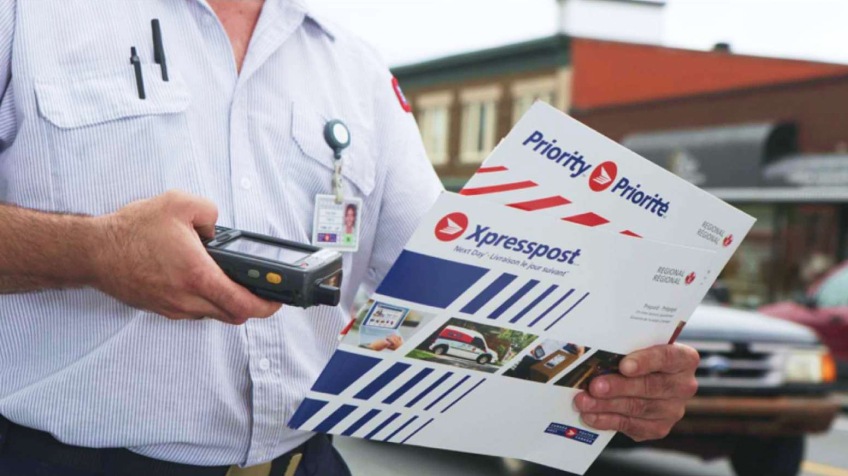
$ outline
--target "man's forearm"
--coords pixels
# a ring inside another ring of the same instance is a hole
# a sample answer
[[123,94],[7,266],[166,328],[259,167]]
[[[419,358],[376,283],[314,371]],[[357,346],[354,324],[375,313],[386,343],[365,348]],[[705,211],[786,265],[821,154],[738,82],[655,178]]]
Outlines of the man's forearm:
[[0,203],[0,293],[17,293],[49,288],[80,287],[92,282],[95,267],[93,260],[98,247],[96,220],[92,217],[47,213]]

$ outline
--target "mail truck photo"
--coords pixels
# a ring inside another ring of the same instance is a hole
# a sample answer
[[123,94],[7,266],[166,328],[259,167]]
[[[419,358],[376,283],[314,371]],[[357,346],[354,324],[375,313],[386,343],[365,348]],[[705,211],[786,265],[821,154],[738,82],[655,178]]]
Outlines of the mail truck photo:
[[429,348],[435,355],[447,355],[472,360],[480,364],[497,363],[497,354],[488,347],[482,334],[473,330],[452,326],[446,326],[439,334],[436,340]]
[[456,318],[453,318],[437,329],[408,353],[407,357],[469,370],[493,373],[516,357],[533,342],[537,340],[538,336],[531,334]]

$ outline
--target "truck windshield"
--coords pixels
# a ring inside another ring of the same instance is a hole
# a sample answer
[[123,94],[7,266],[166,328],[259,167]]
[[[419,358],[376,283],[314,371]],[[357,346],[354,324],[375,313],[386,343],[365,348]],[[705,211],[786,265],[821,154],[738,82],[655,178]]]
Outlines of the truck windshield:
[[848,268],[844,268],[832,276],[826,279],[819,289],[816,298],[816,302],[819,307],[835,307],[848,306]]

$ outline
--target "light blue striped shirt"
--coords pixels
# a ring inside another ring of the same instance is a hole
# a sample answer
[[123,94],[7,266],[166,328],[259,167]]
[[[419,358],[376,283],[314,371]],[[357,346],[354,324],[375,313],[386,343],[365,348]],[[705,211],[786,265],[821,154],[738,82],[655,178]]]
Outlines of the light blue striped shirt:
[[[304,311],[286,306],[274,317],[233,327],[213,320],[176,322],[129,307],[93,289],[48,291],[0,297],[0,414],[22,425],[48,431],[65,443],[93,447],[124,447],[154,458],[199,465],[254,464],[272,459],[304,441],[310,434],[287,429],[285,425],[331,355],[359,284],[374,289],[442,188],[426,158],[413,117],[403,109],[399,92],[392,87],[391,75],[372,50],[353,37],[311,14],[301,0],[266,0],[241,72],[237,73],[229,37],[204,0],[2,0],[0,12],[0,201],[37,209],[98,215],[112,212],[126,203],[176,189],[207,197],[219,206],[219,224],[303,242],[310,241],[315,194],[331,193],[332,153],[322,137],[325,121],[342,118],[352,131],[352,143],[344,158],[344,182],[347,193],[364,199],[359,252],[345,255],[342,306]],[[153,61],[151,18],[161,21],[170,77],[165,83]],[[148,99],[139,100],[129,56],[132,45],[138,49]]]

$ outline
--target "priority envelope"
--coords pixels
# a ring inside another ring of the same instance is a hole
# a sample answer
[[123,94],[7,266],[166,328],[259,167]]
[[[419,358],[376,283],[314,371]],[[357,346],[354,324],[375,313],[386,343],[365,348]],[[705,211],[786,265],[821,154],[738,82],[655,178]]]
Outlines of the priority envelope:
[[668,342],[704,296],[700,287],[719,258],[715,252],[614,234],[504,206],[484,199],[444,193],[430,210],[368,304],[360,311],[355,323],[289,423],[292,428],[399,443],[523,459],[583,474],[614,434],[585,427],[570,401],[594,376],[614,372],[623,354],[654,344]]
[[698,285],[705,294],[753,226],[755,219],[714,196],[609,139],[558,110],[542,102],[536,102],[498,146],[459,193],[468,196],[476,196],[554,220],[563,220],[604,231],[715,251],[719,257]]
[[615,433],[592,430],[582,424],[570,401],[593,377],[617,371],[618,361],[630,351],[674,340],[753,224],[752,218],[545,104],[536,103],[499,145],[459,195],[444,193],[423,221],[371,300],[358,314],[351,329],[289,424],[293,428],[393,442],[523,459],[583,474]]

